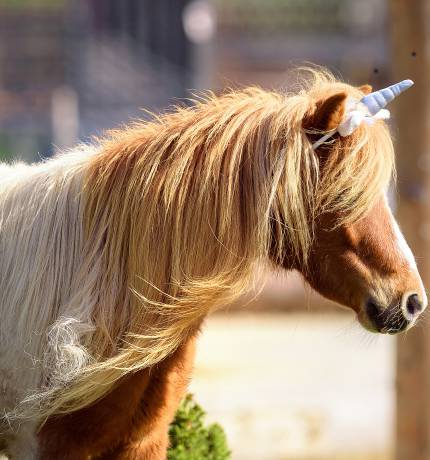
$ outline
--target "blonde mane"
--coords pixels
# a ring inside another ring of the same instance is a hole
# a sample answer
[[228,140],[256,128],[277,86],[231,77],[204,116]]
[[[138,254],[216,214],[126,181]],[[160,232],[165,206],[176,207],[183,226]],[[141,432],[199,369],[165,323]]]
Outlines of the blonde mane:
[[43,386],[25,399],[22,412],[42,419],[53,414],[67,413],[87,406],[107,394],[124,375],[155,365],[169,355],[191,334],[195,333],[208,313],[234,300],[249,287],[256,265],[267,260],[269,249],[280,259],[288,249],[304,268],[312,242],[315,219],[323,212],[336,212],[340,222],[355,221],[365,214],[390,180],[394,166],[392,143],[384,122],[361,126],[352,136],[335,143],[331,156],[322,168],[303,127],[303,120],[313,112],[318,101],[340,91],[359,98],[360,91],[336,80],[326,72],[312,71],[311,77],[297,93],[289,94],[255,88],[229,92],[218,97],[211,94],[194,102],[193,107],[176,107],[173,112],[108,133],[79,169],[83,240],[75,286],[81,292],[79,300],[69,302],[51,324],[43,364]]

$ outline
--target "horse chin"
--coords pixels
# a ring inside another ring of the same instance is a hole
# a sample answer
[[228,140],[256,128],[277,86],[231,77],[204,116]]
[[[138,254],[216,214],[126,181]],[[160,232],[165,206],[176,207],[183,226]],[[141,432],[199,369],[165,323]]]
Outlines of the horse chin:
[[371,320],[370,322],[370,320],[366,314],[360,311],[357,315],[357,319],[360,325],[367,331],[373,333],[381,333],[381,332]]

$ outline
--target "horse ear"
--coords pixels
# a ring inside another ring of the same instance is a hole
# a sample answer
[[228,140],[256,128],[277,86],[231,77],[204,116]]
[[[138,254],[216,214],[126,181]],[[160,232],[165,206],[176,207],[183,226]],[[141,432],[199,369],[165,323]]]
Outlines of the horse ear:
[[304,122],[304,126],[306,129],[322,131],[323,132],[330,131],[337,128],[342,121],[345,113],[345,103],[348,95],[344,92],[339,92],[323,100],[317,102],[315,112]]
[[368,84],[364,84],[366,85],[359,86],[358,89],[360,91],[365,95],[366,95],[370,94],[373,90],[372,86]]

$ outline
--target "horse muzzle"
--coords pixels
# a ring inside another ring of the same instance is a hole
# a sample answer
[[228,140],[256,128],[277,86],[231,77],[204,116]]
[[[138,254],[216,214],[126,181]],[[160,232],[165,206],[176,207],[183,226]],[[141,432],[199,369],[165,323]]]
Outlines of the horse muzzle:
[[[427,306],[427,299],[423,298],[418,294],[414,292],[410,292],[404,294],[400,299],[385,307],[378,303],[375,299],[371,298],[367,301],[365,309],[368,322],[370,322],[370,329],[382,333],[395,334],[404,331],[413,325],[417,319]],[[369,326],[367,323],[365,326]]]

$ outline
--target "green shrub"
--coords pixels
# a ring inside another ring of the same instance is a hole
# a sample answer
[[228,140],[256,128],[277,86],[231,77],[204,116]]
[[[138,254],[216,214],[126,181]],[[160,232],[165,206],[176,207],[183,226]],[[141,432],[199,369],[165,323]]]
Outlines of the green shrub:
[[177,412],[169,431],[170,441],[170,446],[167,458],[169,460],[229,460],[231,453],[227,445],[226,437],[222,428],[216,423],[206,427],[204,424],[205,413],[201,407],[193,401],[192,395],[188,395],[184,400]]

